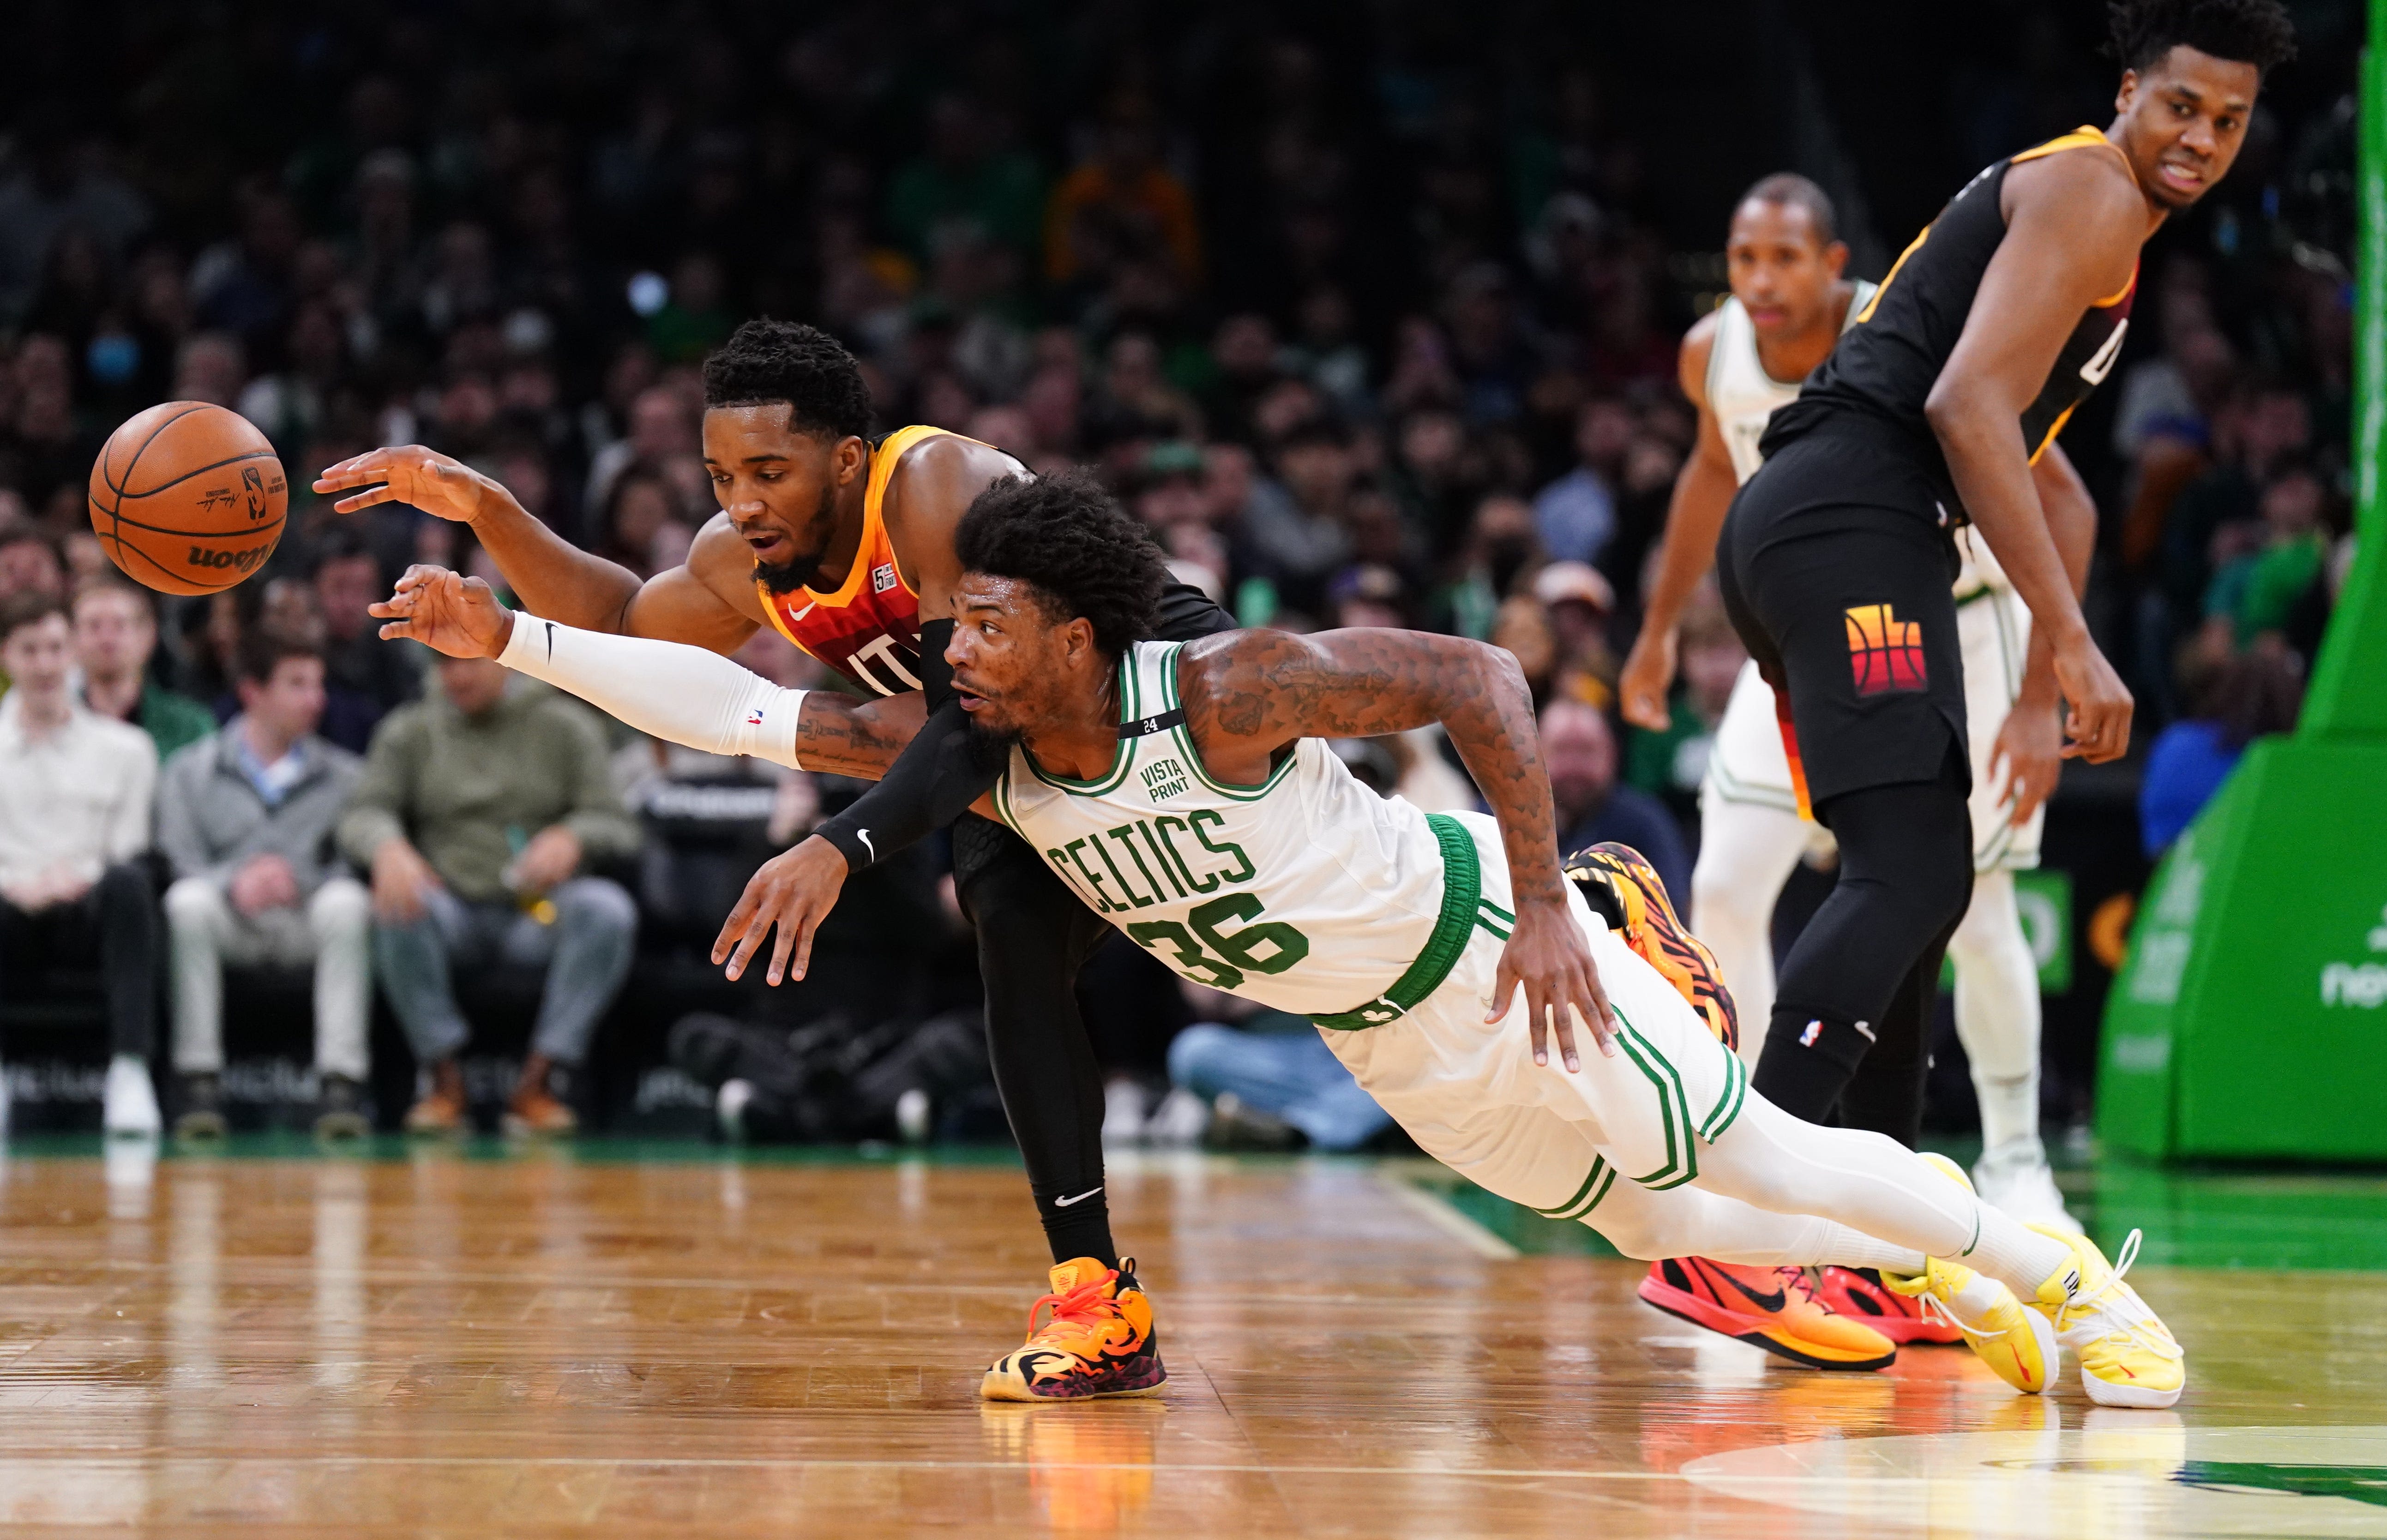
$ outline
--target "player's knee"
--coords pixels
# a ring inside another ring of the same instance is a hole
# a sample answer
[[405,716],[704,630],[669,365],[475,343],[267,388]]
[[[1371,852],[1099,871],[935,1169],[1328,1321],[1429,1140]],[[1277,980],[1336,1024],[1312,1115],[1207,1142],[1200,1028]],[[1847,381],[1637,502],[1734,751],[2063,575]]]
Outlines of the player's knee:
[[205,877],[191,877],[179,879],[169,887],[163,899],[163,907],[170,928],[177,932],[201,930],[210,927],[224,905],[213,883]]

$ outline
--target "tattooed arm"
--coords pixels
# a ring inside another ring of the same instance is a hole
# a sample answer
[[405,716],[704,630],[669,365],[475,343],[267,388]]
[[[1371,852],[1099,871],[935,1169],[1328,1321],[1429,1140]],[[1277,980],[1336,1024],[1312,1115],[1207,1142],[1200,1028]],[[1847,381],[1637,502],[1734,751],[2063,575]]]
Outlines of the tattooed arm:
[[1231,632],[1189,643],[1181,658],[1180,688],[1193,739],[1212,776],[1232,785],[1264,782],[1279,751],[1301,738],[1377,737],[1440,722],[1487,799],[1498,823],[1520,917],[1500,964],[1493,1020],[1505,1015],[1520,983],[1525,991],[1536,1063],[1547,1063],[1546,1032],[1554,1016],[1560,1052],[1569,1070],[1578,1067],[1568,1004],[1580,1011],[1604,1053],[1613,1055],[1610,1007],[1587,946],[1570,912],[1560,870],[1550,788],[1541,759],[1531,696],[1515,660],[1503,650],[1459,638],[1386,629],[1349,629],[1305,637],[1266,630]]

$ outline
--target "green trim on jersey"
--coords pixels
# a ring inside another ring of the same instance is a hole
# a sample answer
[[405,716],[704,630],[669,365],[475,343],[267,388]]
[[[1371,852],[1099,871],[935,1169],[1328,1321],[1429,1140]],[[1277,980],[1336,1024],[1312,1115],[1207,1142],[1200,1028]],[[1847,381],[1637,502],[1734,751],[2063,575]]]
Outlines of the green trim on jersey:
[[1308,1017],[1320,1029],[1353,1030],[1386,1024],[1408,1013],[1438,989],[1457,963],[1479,923],[1492,928],[1483,911],[1480,857],[1473,839],[1463,825],[1445,814],[1426,815],[1441,847],[1446,873],[1441,906],[1433,930],[1415,960],[1384,994],[1352,1010]]
[[1737,1118],[1744,1105],[1748,1083],[1748,1072],[1738,1054],[1727,1050],[1726,1084],[1715,1105],[1699,1130],[1699,1136],[1712,1145]]
[[1630,1060],[1657,1091],[1667,1147],[1666,1162],[1653,1172],[1631,1179],[1651,1192],[1666,1190],[1697,1180],[1698,1168],[1686,1096],[1678,1072],[1667,1058],[1638,1033],[1620,1009],[1616,1012],[1619,1029],[1616,1041]]
[[[1124,779],[1134,758],[1129,737],[1121,732],[1115,745],[1113,764],[1104,776],[1094,780],[1075,780],[1048,772],[1037,764],[1023,744],[1019,754],[1033,775],[1049,786],[1070,795],[1099,796],[1116,789]],[[1132,649],[1121,655],[1118,663],[1119,725],[1123,726],[1143,714],[1141,709],[1141,688],[1133,664]]]
[[[1210,775],[1194,742],[1190,722],[1181,718],[1171,730],[1193,773],[1208,790],[1237,801],[1259,801],[1292,770],[1299,752],[1298,742],[1290,747],[1264,781],[1257,786],[1238,787],[1221,783]],[[1181,709],[1178,675],[1184,642],[1168,644],[1157,666],[1162,696],[1161,714]],[[1122,721],[1133,720],[1132,714]]]
[[1572,1197],[1555,1207],[1534,1210],[1545,1218],[1564,1221],[1585,1220],[1598,1205],[1612,1186],[1617,1173],[1601,1156],[1596,1156],[1582,1185]]

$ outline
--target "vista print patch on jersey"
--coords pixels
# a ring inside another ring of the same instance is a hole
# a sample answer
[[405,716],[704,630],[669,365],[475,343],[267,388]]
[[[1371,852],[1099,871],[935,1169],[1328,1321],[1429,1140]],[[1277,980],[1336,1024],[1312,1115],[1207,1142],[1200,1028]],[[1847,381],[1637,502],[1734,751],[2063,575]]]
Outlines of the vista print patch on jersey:
[[1927,668],[1918,623],[1898,620],[1889,603],[1849,607],[1845,612],[1848,639],[1855,688],[1860,697],[1896,692],[1919,692],[1927,688]]

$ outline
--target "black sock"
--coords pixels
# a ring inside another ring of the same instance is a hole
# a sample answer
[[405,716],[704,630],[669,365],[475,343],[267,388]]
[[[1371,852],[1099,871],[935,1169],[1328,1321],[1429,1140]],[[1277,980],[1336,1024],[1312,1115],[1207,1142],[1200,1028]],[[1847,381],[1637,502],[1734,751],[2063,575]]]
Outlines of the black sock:
[[[1105,1194],[1099,1191],[1062,1208],[1053,1195],[1037,1194],[1037,1205],[1055,1263],[1092,1256],[1105,1267],[1116,1269],[1119,1261],[1111,1231]],[[1062,1193],[1060,1199],[1074,1195]]]

